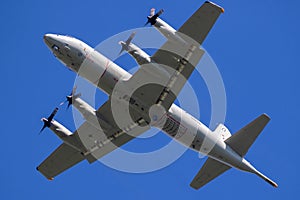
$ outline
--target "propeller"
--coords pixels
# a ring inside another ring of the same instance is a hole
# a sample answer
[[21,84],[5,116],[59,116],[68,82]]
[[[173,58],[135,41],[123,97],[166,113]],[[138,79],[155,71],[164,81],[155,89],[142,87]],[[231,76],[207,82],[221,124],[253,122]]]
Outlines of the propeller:
[[133,32],[126,41],[127,42],[120,41],[119,43],[122,47],[120,53],[119,51],[119,55],[125,50],[127,50],[131,42],[135,36],[136,34],[136,32]]
[[150,12],[150,14],[151,15],[147,16],[147,20],[148,19],[144,26],[148,25],[150,23],[152,25],[154,25],[155,24],[157,19],[164,11],[163,9],[162,9],[155,14],[155,10],[153,7]]
[[72,104],[73,99],[75,99],[81,96],[81,93],[75,94],[76,92],[77,86],[75,86],[74,88],[73,86],[72,93],[71,91],[70,95],[66,96],[66,100],[64,102],[60,103],[60,107],[61,106],[65,103],[68,102],[67,109],[71,106],[69,105],[73,105]]
[[45,123],[44,124],[42,128],[39,133],[40,134],[46,127],[50,127],[51,123],[51,122],[56,114],[58,110],[58,107],[56,107],[52,112],[48,118],[42,118],[41,121]]

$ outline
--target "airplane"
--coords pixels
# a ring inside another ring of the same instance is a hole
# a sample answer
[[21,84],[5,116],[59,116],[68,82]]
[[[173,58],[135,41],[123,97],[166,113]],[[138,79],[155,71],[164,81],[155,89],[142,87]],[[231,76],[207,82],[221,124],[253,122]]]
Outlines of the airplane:
[[80,98],[80,94],[76,94],[76,88],[67,98],[68,103],[78,110],[86,120],[76,131],[72,132],[54,119],[58,107],[54,110],[48,118],[43,118],[44,125],[41,131],[48,127],[64,142],[38,166],[37,170],[50,180],[83,160],[92,163],[153,127],[157,127],[173,139],[193,150],[208,156],[207,160],[189,185],[195,189],[199,189],[226,171],[232,168],[255,174],[273,186],[278,187],[275,182],[260,172],[246,160],[245,155],[258,136],[270,120],[269,116],[263,114],[232,135],[224,124],[219,124],[214,131],[173,103],[204,53],[201,45],[218,18],[225,11],[222,7],[207,0],[177,31],[159,17],[164,11],[156,12],[153,8],[147,19],[147,23],[156,28],[167,40],[163,46],[150,56],[136,45],[132,43],[135,33],[130,36],[127,41],[121,41],[121,53],[125,51],[134,58],[139,65],[139,69],[132,75],[88,45],[74,37],[55,34],[44,34],[44,41],[56,58],[62,62],[70,69],[107,94],[110,98],[102,105],[97,110]]

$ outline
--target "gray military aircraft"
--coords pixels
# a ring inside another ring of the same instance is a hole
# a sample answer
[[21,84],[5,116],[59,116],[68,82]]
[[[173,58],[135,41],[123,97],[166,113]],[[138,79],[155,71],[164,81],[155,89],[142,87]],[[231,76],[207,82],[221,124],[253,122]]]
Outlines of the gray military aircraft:
[[54,119],[57,109],[47,118],[43,118],[44,125],[42,129],[49,127],[63,142],[49,157],[40,164],[37,168],[45,177],[51,180],[56,176],[81,161],[86,159],[90,164],[133,139],[152,127],[156,127],[174,139],[193,150],[209,156],[207,160],[190,184],[193,188],[198,189],[231,168],[237,169],[255,174],[276,188],[276,183],[264,175],[251,165],[245,158],[246,153],[271,118],[263,114],[247,125],[232,135],[224,124],[219,124],[215,130],[211,130],[192,116],[173,103],[179,93],[201,58],[205,51],[200,47],[215,22],[224,9],[212,2],[206,1],[177,31],[158,17],[163,13],[163,9],[156,13],[153,8],[145,24],[150,24],[167,38],[166,43],[151,56],[132,43],[135,32],[125,41],[120,41],[121,51],[127,51],[141,67],[132,75],[98,52],[83,42],[73,37],[54,34],[46,34],[43,39],[54,55],[70,69],[109,95],[109,99],[97,110],[81,99],[79,94],[74,91],[67,97],[67,101],[75,107],[82,115],[86,121],[73,133]]

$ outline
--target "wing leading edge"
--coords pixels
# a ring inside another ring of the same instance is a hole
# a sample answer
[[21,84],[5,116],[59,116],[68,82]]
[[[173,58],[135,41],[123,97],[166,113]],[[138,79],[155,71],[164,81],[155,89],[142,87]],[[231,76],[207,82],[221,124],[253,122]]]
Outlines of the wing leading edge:
[[110,99],[102,105],[97,111],[98,117],[106,120],[99,120],[97,126],[93,125],[89,122],[84,122],[73,134],[67,137],[73,137],[74,142],[76,142],[76,146],[80,147],[80,151],[65,143],[63,143],[40,164],[37,168],[38,171],[44,175],[47,179],[52,180],[56,176],[80,162],[86,159],[90,163],[92,163],[126,143],[133,139],[137,136],[141,134],[148,129],[148,127],[140,128],[136,128],[140,120],[135,123],[135,127],[131,124],[122,128],[118,127],[113,118],[111,107],[111,99]]

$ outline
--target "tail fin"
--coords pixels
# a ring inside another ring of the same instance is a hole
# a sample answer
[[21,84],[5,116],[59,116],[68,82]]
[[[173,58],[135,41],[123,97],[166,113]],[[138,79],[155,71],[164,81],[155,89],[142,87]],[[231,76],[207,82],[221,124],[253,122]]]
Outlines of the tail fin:
[[224,141],[234,150],[242,157],[244,157],[248,151],[250,147],[254,142],[258,136],[270,120],[269,116],[265,115],[267,114],[263,114],[257,118],[247,125],[241,129],[236,133],[226,140]]

